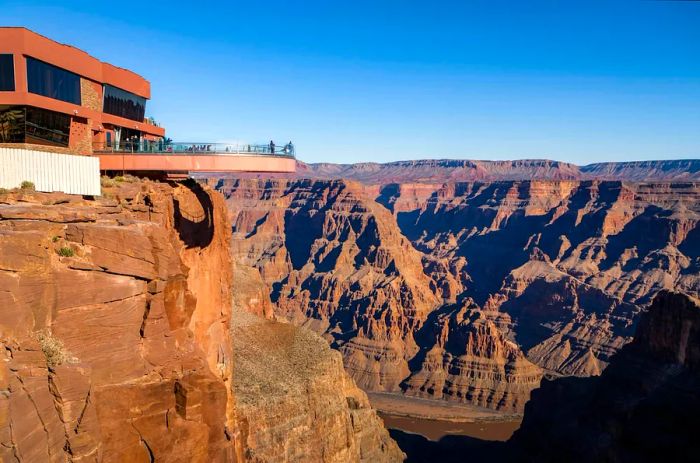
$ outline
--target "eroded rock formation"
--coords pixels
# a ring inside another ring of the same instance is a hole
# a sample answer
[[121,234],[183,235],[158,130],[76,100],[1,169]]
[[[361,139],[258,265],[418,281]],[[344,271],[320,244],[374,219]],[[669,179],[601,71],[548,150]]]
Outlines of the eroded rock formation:
[[0,196],[0,306],[4,307],[0,323],[0,341],[3,347],[0,365],[0,460],[30,462],[53,461],[232,461],[238,453],[234,401],[230,392],[232,351],[229,329],[231,298],[227,216],[220,196],[194,183],[174,186],[149,182],[122,184],[106,190],[113,199],[89,200],[67,195],[16,192]]
[[346,366],[361,387],[378,390],[398,390],[399,384],[409,373],[408,361],[419,350],[412,336],[438,302],[421,267],[419,254],[401,234],[392,215],[383,206],[371,201],[364,201],[361,187],[343,182],[320,184],[301,182],[285,193],[286,183],[268,182],[268,190],[261,181],[263,188],[252,193],[271,196],[263,205],[244,196],[229,197],[230,208],[246,207],[236,218],[233,226],[237,235],[255,235],[255,241],[233,240],[235,260],[258,268],[263,279],[272,290],[270,296],[277,309],[277,315],[325,335],[345,356]]
[[458,463],[466,460],[522,463],[529,462],[656,462],[663,461],[686,462],[696,461],[700,446],[695,433],[700,419],[700,399],[697,392],[700,385],[698,362],[700,358],[700,306],[697,299],[677,293],[663,291],[657,295],[648,311],[641,316],[634,340],[612,357],[610,365],[598,377],[571,377],[543,381],[542,387],[533,391],[531,400],[526,406],[522,424],[508,442],[484,441],[464,436],[446,436],[435,442],[418,435],[392,430],[391,434],[407,454],[407,463],[428,463],[433,462]]
[[91,200],[74,196],[16,191],[0,195],[0,304],[4,311],[0,321],[0,461],[210,462],[227,461],[276,462],[399,462],[404,457],[369,404],[366,396],[344,372],[340,355],[317,336],[294,326],[268,322],[241,311],[234,327],[236,358],[231,335],[232,305],[267,318],[274,318],[269,293],[259,272],[231,259],[229,222],[222,196],[194,182],[171,185],[132,179],[105,188],[105,199]]
[[[630,340],[639,311],[662,289],[674,289],[692,294],[700,292],[700,249],[697,245],[700,215],[700,185],[692,183],[633,184],[599,181],[461,183],[438,186],[428,198],[423,188],[416,195],[411,187],[394,189],[395,193],[379,197],[395,212],[400,229],[425,254],[429,276],[436,267],[435,281],[449,281],[444,299],[471,297],[480,307],[495,312],[494,318],[500,328],[526,352],[528,358],[549,372],[565,375],[595,375],[604,369],[611,355]],[[418,195],[426,199],[417,202]]]
[[634,183],[578,180],[365,185],[339,180],[221,180],[216,187],[226,195],[233,225],[232,249],[237,260],[259,272],[277,316],[319,332],[343,354],[347,371],[366,390],[391,391],[474,403],[504,410],[521,410],[531,390],[536,387],[542,374],[587,376],[601,374],[612,355],[631,339],[638,316],[660,290],[671,288],[692,294],[700,292],[700,184],[689,182]]
[[542,387],[533,392],[532,401],[526,406],[523,424],[507,444],[516,461],[559,461],[582,462],[613,461],[693,461],[700,450],[696,432],[700,419],[700,369],[700,305],[696,299],[676,293],[662,292],[655,299],[648,312],[642,315],[633,342],[623,347],[600,377],[584,378],[565,378],[543,382]]

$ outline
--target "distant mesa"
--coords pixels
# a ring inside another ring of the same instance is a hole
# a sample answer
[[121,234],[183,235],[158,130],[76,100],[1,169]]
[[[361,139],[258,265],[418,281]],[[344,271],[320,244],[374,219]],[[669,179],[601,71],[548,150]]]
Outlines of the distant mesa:
[[[364,163],[346,164],[297,162],[296,172],[292,174],[269,174],[265,178],[347,179],[375,185],[384,185],[392,183],[433,183],[489,181],[555,180],[604,180],[645,182],[650,181],[700,181],[700,159],[617,162],[598,163],[581,166],[559,161],[530,159],[503,161],[446,159],[425,159],[382,163]],[[235,175],[239,178],[257,178],[253,175]]]

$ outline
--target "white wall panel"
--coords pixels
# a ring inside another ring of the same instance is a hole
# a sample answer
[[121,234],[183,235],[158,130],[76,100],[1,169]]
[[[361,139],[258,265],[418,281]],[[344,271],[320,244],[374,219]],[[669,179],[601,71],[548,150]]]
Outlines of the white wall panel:
[[97,157],[71,155],[15,148],[0,147],[0,188],[9,189],[19,187],[22,182],[26,180],[34,183],[37,191],[49,192],[54,191],[59,191],[71,194],[90,195],[96,196],[101,194],[100,182],[99,161]]

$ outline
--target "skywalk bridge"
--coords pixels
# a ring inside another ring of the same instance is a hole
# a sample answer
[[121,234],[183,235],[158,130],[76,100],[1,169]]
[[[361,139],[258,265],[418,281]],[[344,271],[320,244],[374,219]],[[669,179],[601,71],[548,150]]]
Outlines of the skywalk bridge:
[[93,144],[93,155],[99,157],[101,172],[164,173],[168,175],[185,175],[198,172],[213,172],[228,173],[245,172],[268,173],[293,173],[296,169],[295,147],[291,144],[278,145],[207,143],[189,143],[158,141],[148,141]]

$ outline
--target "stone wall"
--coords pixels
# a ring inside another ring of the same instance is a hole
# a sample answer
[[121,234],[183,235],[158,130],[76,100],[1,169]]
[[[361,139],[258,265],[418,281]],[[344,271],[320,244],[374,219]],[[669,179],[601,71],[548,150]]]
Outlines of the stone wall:
[[87,79],[81,78],[81,94],[82,106],[86,107],[95,111],[102,112],[102,97],[103,93],[102,86],[98,83]]
[[69,145],[69,150],[74,153],[87,155],[92,154],[92,131],[90,125],[90,121],[91,120],[75,116],[71,118]]

